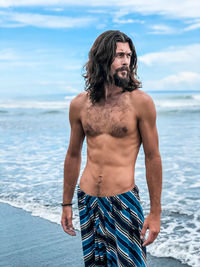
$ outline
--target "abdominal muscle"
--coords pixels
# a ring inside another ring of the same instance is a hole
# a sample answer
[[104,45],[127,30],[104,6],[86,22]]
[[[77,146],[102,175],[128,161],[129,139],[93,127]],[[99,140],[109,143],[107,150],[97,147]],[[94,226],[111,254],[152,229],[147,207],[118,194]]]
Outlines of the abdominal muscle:
[[131,190],[135,185],[134,173],[135,171],[135,164],[140,144],[136,143],[130,144],[130,141],[126,142],[123,137],[122,139],[115,138],[108,136],[100,136],[102,137],[87,138],[87,161],[86,166],[81,177],[79,185],[82,191],[89,195],[98,197],[111,196],[118,195]]

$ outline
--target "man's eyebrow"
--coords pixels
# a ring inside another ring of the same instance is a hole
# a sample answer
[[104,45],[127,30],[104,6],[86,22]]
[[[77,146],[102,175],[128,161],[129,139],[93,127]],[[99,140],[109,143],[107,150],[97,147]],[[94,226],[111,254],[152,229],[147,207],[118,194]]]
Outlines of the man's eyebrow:
[[132,55],[132,52],[131,51],[126,53],[127,52],[122,51],[118,51],[117,53],[116,51],[116,55],[121,54],[125,54]]

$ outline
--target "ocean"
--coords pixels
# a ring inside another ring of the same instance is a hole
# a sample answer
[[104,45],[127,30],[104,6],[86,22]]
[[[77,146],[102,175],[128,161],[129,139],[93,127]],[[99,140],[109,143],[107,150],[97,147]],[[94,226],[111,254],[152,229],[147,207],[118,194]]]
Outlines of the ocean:
[[[70,128],[68,118],[69,105],[73,95],[62,94],[49,96],[27,97],[21,97],[9,99],[0,99],[0,201],[25,210],[29,212],[34,216],[39,216],[53,222],[60,224],[63,183],[63,166],[70,136]],[[146,248],[155,257],[173,257],[191,266],[200,267],[200,135],[200,92],[187,91],[183,92],[170,92],[148,92],[155,102],[157,111],[157,125],[159,136],[160,152],[162,157],[163,169],[162,216],[161,232],[155,242]],[[150,207],[148,189],[146,184],[144,162],[144,154],[141,146],[136,165],[135,181],[140,190],[140,195],[145,216],[147,215]],[[75,229],[80,230],[76,195],[76,191],[73,201],[74,221]],[[86,162],[86,142],[83,143],[81,174]]]

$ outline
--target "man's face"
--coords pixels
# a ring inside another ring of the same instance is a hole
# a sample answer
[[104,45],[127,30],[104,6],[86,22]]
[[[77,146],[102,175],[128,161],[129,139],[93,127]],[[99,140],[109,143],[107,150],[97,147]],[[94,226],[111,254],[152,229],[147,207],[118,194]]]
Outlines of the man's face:
[[129,46],[128,42],[124,43],[120,42],[117,42],[116,45],[117,45],[116,52],[114,60],[111,65],[111,76],[113,76],[115,83],[116,86],[124,87],[128,84],[129,80],[130,66],[130,64],[132,53]]

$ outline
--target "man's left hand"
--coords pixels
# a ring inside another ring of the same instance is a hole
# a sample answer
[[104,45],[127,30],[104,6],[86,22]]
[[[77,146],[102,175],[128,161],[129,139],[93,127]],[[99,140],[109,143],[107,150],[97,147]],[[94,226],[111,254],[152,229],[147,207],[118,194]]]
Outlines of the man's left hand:
[[144,242],[142,245],[143,246],[147,246],[152,243],[154,242],[154,241],[157,237],[160,231],[160,215],[155,215],[150,213],[146,218],[144,222],[140,237],[142,238],[140,239],[144,239],[147,229],[149,229],[149,233],[148,237]]

